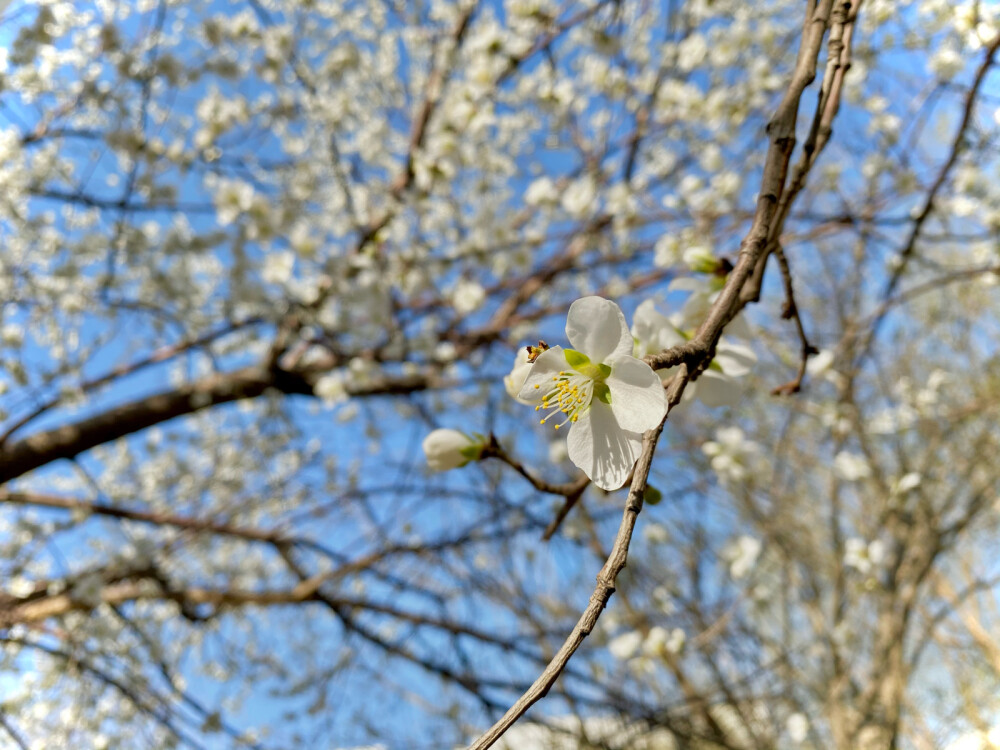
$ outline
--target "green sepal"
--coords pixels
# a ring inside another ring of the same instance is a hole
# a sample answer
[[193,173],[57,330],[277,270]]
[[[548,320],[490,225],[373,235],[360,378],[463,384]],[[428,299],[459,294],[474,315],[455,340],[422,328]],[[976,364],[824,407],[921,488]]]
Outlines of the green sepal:
[[564,352],[567,363],[575,370],[596,382],[603,382],[611,373],[611,366],[602,363],[598,364],[592,363],[587,355],[575,350],[567,349]]
[[611,393],[609,388],[605,382],[595,381],[593,389],[593,397],[602,402],[609,405],[611,404]]
[[663,497],[662,493],[658,489],[651,485],[647,485],[643,497],[644,503],[654,507],[662,501]]
[[469,462],[479,460],[482,454],[485,445],[477,443],[477,444],[470,445],[460,449],[459,453]]
[[717,272],[719,265],[717,260],[709,258],[704,258],[698,260],[691,268],[692,271],[705,274],[714,274]]

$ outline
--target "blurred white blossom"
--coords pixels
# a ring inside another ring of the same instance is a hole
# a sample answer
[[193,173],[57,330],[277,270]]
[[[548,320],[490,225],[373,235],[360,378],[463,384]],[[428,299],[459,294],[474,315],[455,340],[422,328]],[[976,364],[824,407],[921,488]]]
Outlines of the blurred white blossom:
[[748,535],[740,535],[723,550],[722,556],[729,564],[729,571],[732,578],[738,580],[745,577],[752,571],[756,564],[762,549],[762,544],[760,540]]
[[865,457],[845,450],[840,452],[835,456],[833,466],[834,472],[837,477],[846,481],[853,482],[868,478],[872,475],[872,470]]
[[454,429],[441,428],[433,431],[426,436],[422,445],[429,469],[436,472],[445,471],[463,466],[473,460],[477,460],[482,452],[483,442]]

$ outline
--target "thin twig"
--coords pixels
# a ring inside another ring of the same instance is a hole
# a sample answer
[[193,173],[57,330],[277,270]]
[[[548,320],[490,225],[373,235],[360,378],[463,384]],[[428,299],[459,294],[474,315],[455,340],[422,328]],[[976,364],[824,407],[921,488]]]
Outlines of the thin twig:
[[775,388],[771,391],[772,395],[789,395],[798,392],[801,388],[805,374],[809,357],[819,352],[808,340],[794,294],[793,280],[787,258],[779,243],[773,251],[775,257],[778,262],[785,291],[785,300],[782,312],[782,319],[792,319],[795,323],[800,343],[800,352],[799,363],[796,377],[791,381]]
[[[1000,34],[998,34],[986,50],[983,60],[977,71],[972,85],[967,93],[961,121],[953,139],[949,155],[928,192],[921,210],[914,216],[910,232],[897,255],[898,261],[880,296],[885,302],[893,296],[915,252],[923,227],[933,211],[938,194],[945,184],[965,145],[966,134],[973,121],[973,116],[980,92],[989,71],[994,63],[994,58],[1000,46]],[[863,342],[859,348],[857,358],[859,362],[868,353],[889,308],[885,303],[867,328]]]
[[552,483],[534,475],[519,461],[506,452],[493,435],[491,435],[488,443],[483,450],[480,459],[496,458],[511,467],[541,492],[569,497],[582,493],[590,481],[585,475],[581,475],[578,479],[564,483]]

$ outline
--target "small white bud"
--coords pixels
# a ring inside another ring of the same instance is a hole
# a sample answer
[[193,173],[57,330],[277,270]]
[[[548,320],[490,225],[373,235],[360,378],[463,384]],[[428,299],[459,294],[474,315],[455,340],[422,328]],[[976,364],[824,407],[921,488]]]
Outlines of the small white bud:
[[473,460],[478,459],[482,452],[483,446],[482,442],[478,441],[459,431],[451,429],[436,429],[426,436],[422,445],[428,466],[433,471],[445,471],[463,466]]

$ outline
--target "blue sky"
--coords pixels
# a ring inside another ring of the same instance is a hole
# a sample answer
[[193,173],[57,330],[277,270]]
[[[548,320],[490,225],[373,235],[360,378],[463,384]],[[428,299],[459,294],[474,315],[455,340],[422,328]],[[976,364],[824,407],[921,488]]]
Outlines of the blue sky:
[[[424,475],[418,444],[431,425],[416,415],[401,419],[384,400],[363,404],[363,416],[383,431],[373,438],[359,438],[359,424],[340,424],[329,410],[317,410],[314,400],[287,398],[284,413],[295,430],[297,446],[316,439],[335,449],[341,468],[356,463],[399,492],[386,492],[368,509],[370,525],[390,528],[398,541],[447,529],[460,530],[482,522],[485,504],[476,504],[476,497],[506,502],[526,525],[547,523],[552,507],[517,478],[479,467],[431,479],[427,487],[443,496],[425,506],[423,494],[406,489],[422,483]],[[416,701],[387,695],[359,670],[337,687],[337,705],[294,724],[283,721],[283,711],[308,705],[311,695],[281,701],[268,693],[274,685],[256,681],[243,708],[226,716],[236,726],[273,723],[285,745],[295,745],[294,732],[324,736],[330,747],[362,744],[368,732],[354,714],[382,701],[389,708],[378,715],[398,747],[438,747],[433,738],[441,725],[430,723]],[[562,539],[541,546],[531,531],[515,542],[513,566],[527,593],[539,598],[578,589],[581,607],[587,598],[586,584],[598,567],[580,542]],[[513,409],[468,409],[455,403],[434,415],[433,424],[486,432],[492,429],[508,444],[516,443],[521,456],[546,460],[547,440],[539,429],[526,427],[531,414]],[[686,490],[692,467],[675,464],[666,444],[653,482],[671,492],[668,502],[645,510],[639,526],[655,518],[666,523],[689,522],[700,516],[707,532],[722,539],[737,520],[723,512],[705,511]],[[261,614],[256,620],[255,644],[282,659],[285,629],[297,627],[305,616],[316,630],[316,663],[335,662],[343,634],[340,625],[324,613],[312,618],[289,611]],[[127,336],[115,337],[88,362],[84,372],[91,377],[134,358],[136,341],[161,337],[140,314],[109,321],[94,317],[83,329],[83,335],[96,337],[117,326],[127,326]],[[157,366],[116,382],[115,387],[75,412],[56,410],[32,423],[27,432],[55,426],[98,410],[168,387],[168,367]],[[467,663],[462,664],[448,639],[409,635],[429,653],[439,652],[443,662],[529,679],[535,675],[535,667],[465,641]],[[418,667],[385,661],[382,653],[356,640],[359,662],[371,671],[392,670],[392,682],[411,687],[418,684],[422,700],[439,701],[445,693]],[[350,556],[367,547],[370,526],[301,520],[301,531]],[[52,558],[72,562],[83,557],[89,535],[120,534],[114,522],[92,520],[76,531],[52,541]],[[500,379],[510,366],[513,350],[498,345],[481,364],[459,366],[460,376],[488,376],[496,401],[504,399]],[[367,578],[367,596],[429,615],[436,610],[428,598],[415,593],[401,595],[389,582]],[[461,602],[461,613],[471,621],[490,628],[514,630],[515,621],[498,607],[473,599]],[[852,139],[864,133],[867,117],[853,108],[839,124],[831,159],[849,157]],[[208,704],[242,685],[218,685],[198,675],[194,656],[190,657],[186,676],[192,693]],[[32,125],[39,110],[20,104],[9,94],[1,98],[0,122]],[[245,431],[266,430],[270,418],[244,416],[237,405],[215,409],[212,420],[243,421]],[[563,341],[561,314],[540,322],[536,335],[554,345]],[[297,481],[321,496],[325,473],[318,463],[303,471]],[[115,165],[101,160],[88,183],[96,194],[117,197],[114,189],[97,188]],[[183,200],[206,204],[210,198],[192,174]],[[617,524],[618,505],[599,505],[602,533]],[[26,406],[17,388],[0,401],[16,417]],[[541,165],[559,172],[572,168],[564,155],[550,154]],[[193,428],[186,423],[163,425],[163,434],[180,439]],[[737,139],[737,146],[762,141],[757,122]],[[33,479],[74,475],[65,465],[34,474]],[[187,91],[188,108],[211,85],[204,81]],[[187,218],[197,230],[211,226],[211,217],[193,214]],[[481,724],[487,717],[463,697],[463,708]],[[44,362],[46,352],[30,344],[25,359]],[[644,294],[621,301],[629,319]],[[565,706],[553,695],[543,709],[558,714]],[[368,450],[368,440],[378,440],[383,453],[374,460]],[[0,43],[9,43],[16,26],[0,27]],[[419,395],[411,399],[412,405],[428,407],[435,397]],[[100,467],[92,457],[83,457],[80,465],[98,474]],[[29,511],[38,518],[64,519],[63,514]],[[773,273],[766,295],[772,301],[778,298]],[[142,457],[145,435],[129,440]],[[898,68],[906,73],[914,59],[901,55]],[[207,738],[205,748],[227,747],[222,739]],[[237,638],[235,624],[226,621],[222,634]],[[147,220],[170,222],[169,213],[152,213]],[[222,362],[228,368],[241,364],[244,358],[235,355]],[[17,310],[4,309],[5,321],[19,322]],[[637,235],[639,241],[655,239],[655,228]],[[809,112],[816,87],[804,99],[803,112]],[[594,271],[594,284],[606,280],[610,272]],[[408,530],[394,522],[400,514],[409,518]],[[649,262],[649,253],[635,257],[637,268]],[[839,211],[840,206],[809,206],[813,210]],[[496,691],[497,701],[510,699],[510,692]],[[745,198],[749,198],[756,180],[750,176]],[[907,205],[896,206],[896,213],[906,213]],[[443,497],[448,491],[457,493],[451,501]],[[498,534],[505,525],[494,519]],[[224,264],[232,261],[221,248]],[[731,256],[736,247],[720,249]],[[874,86],[892,86],[889,79]],[[605,654],[596,657],[611,666]],[[457,580],[442,572],[442,580]],[[48,208],[41,200],[35,210]],[[253,85],[241,83],[233,90]]]

